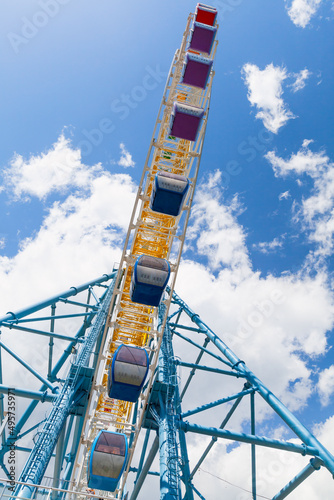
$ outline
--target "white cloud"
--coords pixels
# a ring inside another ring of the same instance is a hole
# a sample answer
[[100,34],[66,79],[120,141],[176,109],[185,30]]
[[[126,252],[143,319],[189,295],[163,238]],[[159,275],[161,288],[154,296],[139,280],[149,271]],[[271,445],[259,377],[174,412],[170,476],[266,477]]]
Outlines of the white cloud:
[[291,4],[287,9],[288,14],[293,23],[298,27],[305,28],[309,23],[311,19],[317,11],[322,1],[323,0],[293,0]]
[[291,119],[295,117],[284,102],[282,98],[283,91],[282,84],[288,75],[285,67],[274,66],[271,62],[264,70],[260,70],[256,65],[248,63],[244,65],[242,70],[248,90],[248,98],[252,106],[256,106],[258,110],[256,118],[261,119],[265,127],[272,132],[275,133]]
[[258,250],[262,253],[267,254],[276,250],[279,248],[282,248],[283,244],[283,236],[282,239],[276,238],[270,242],[260,242],[257,244],[253,244],[253,248]]
[[[0,277],[3,293],[0,300],[2,313],[41,299],[74,285],[83,283],[112,270],[113,263],[119,261],[124,238],[130,218],[136,188],[128,175],[122,174],[112,175],[106,172],[91,181],[85,197],[73,195],[69,196],[63,203],[56,202],[50,209],[41,226],[34,235],[22,241],[19,252],[13,257],[0,257]],[[20,287],[16,286],[20,281]]]
[[243,210],[236,196],[229,205],[225,205],[220,202],[221,190],[219,186],[221,178],[221,173],[218,169],[214,174],[209,176],[207,183],[198,186],[192,211],[191,221],[187,234],[187,239],[188,245],[192,240],[196,240],[196,249],[199,254],[207,256],[209,260],[211,268],[216,270],[222,266],[225,266],[234,270],[236,275],[243,276],[249,274],[250,264],[245,243],[245,235],[243,230],[236,220],[235,215],[240,213]]
[[121,152],[121,156],[119,162],[118,160],[118,165],[119,165],[125,168],[133,167],[135,166],[135,162],[133,161],[132,156],[129,151],[127,151],[125,146],[122,142],[120,145]]
[[311,74],[309,70],[305,68],[298,73],[293,73],[292,75],[295,79],[295,81],[289,86],[292,87],[293,92],[296,92],[304,88],[306,84],[306,80],[308,79]]
[[290,198],[291,196],[289,191],[286,191],[282,193],[279,195],[279,199],[281,202],[281,200]]
[[317,247],[316,251],[313,257],[326,256],[330,254],[333,248],[334,220],[334,166],[324,151],[316,152],[311,151],[308,146],[313,142],[309,140],[304,140],[301,148],[296,154],[292,154],[287,160],[277,156],[274,151],[268,152],[265,156],[271,164],[276,176],[285,177],[290,174],[296,174],[299,176],[306,174],[314,180],[314,186],[311,195],[303,199],[297,216],[301,218],[305,229],[309,231],[309,237],[312,242],[316,243]]
[[61,135],[49,151],[40,155],[32,156],[27,161],[20,155],[16,154],[10,163],[9,167],[4,169],[4,185],[7,190],[12,193],[15,199],[28,198],[32,196],[36,197],[40,199],[44,199],[52,192],[65,192],[72,187],[86,189],[92,178],[96,176],[101,170],[101,166],[88,167],[81,163],[81,150],[71,148],[70,140]]
[[334,365],[331,365],[329,368],[325,369],[320,373],[319,377],[318,386],[318,390],[322,406],[326,406],[330,403],[330,399],[334,392]]

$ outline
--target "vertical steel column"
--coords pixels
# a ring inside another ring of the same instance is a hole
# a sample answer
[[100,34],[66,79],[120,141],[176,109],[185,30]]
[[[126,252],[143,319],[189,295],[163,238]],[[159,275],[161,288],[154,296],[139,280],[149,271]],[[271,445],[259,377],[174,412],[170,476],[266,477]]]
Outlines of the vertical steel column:
[[146,477],[155,457],[159,448],[159,437],[157,434],[153,443],[150,451],[147,457],[144,465],[141,470],[139,477],[136,480],[135,486],[130,498],[130,500],[136,500],[137,498],[143,483]]
[[[173,362],[173,351],[171,343],[170,329],[166,326],[164,330],[159,355],[159,362],[158,375],[161,385],[161,389],[159,393],[160,410],[159,429],[160,465],[160,500],[179,500],[179,483],[178,470],[179,462],[176,432],[174,422],[176,413],[175,408],[175,386],[177,383],[175,366]],[[161,328],[166,311],[166,306],[162,303],[159,308],[159,322]]]
[[[60,477],[62,465],[63,460],[65,439],[66,425],[64,425],[59,436],[57,444],[55,461],[53,481],[53,488],[60,488]],[[57,491],[53,491],[51,495],[51,500],[56,500],[56,499],[58,495]]]
[[[256,500],[256,451],[255,444],[251,444],[251,457],[252,479],[252,494],[253,500]],[[255,394],[251,392],[250,396],[251,414],[251,434],[255,436],[256,432],[255,431]]]
[[[49,353],[48,368],[48,372],[47,376],[48,380],[50,380],[52,369],[52,359],[53,353],[54,341],[52,337],[50,337],[49,344]],[[51,307],[51,317],[54,317],[55,315],[56,308],[56,304],[52,304]],[[54,333],[55,321],[55,319],[51,319],[50,332]]]

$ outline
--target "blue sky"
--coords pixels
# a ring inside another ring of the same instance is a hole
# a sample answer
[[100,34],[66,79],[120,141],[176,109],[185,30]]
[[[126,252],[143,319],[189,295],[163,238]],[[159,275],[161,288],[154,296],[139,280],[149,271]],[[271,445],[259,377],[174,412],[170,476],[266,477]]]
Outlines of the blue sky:
[[[176,290],[181,297],[220,333],[223,327],[237,353],[285,401],[312,430],[315,424],[324,443],[334,452],[333,427],[334,357],[332,352],[334,316],[332,241],[334,228],[333,131],[333,2],[329,0],[218,0],[212,3],[219,11],[219,41],[210,111],[197,192]],[[1,167],[0,194],[1,218],[0,240],[1,312],[9,311],[105,273],[119,257],[123,240],[173,54],[180,44],[188,15],[197,4],[188,0],[163,2],[126,0],[122,2],[75,0],[2,1],[0,21],[2,77],[0,83],[1,115]],[[270,316],[251,329],[247,343],[240,333],[256,310],[278,288],[285,297]],[[325,498],[334,487],[326,482],[328,490],[307,492],[305,498]],[[231,465],[239,452],[233,451],[228,460]],[[280,355],[269,352],[271,343]]]

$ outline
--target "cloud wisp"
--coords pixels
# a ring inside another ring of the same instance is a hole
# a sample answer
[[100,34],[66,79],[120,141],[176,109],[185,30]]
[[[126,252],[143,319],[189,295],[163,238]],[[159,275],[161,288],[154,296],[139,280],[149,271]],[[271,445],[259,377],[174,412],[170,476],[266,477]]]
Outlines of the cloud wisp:
[[289,86],[291,87],[293,92],[295,93],[304,88],[306,84],[306,80],[310,77],[311,73],[307,68],[302,69],[299,73],[293,73],[292,75],[295,79],[295,81]]
[[316,244],[316,248],[315,252],[310,254],[313,258],[322,258],[330,255],[333,249],[334,219],[334,165],[324,151],[316,152],[311,151],[309,147],[312,142],[311,140],[304,140],[300,149],[297,153],[291,154],[290,158],[284,159],[278,156],[275,151],[268,152],[265,156],[270,163],[277,177],[286,177],[289,175],[295,175],[300,184],[300,179],[305,175],[309,176],[313,181],[313,187],[309,196],[303,199],[297,212],[296,219],[301,219],[304,229],[308,232],[310,241]]
[[133,161],[131,153],[128,151],[123,143],[120,144],[121,155],[120,159],[117,164],[125,168],[133,167],[135,166],[135,162]]

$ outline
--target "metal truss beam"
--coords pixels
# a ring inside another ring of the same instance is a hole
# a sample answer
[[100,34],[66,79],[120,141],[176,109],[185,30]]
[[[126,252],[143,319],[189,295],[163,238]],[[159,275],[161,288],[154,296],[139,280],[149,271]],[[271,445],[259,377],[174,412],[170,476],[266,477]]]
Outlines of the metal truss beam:
[[[187,315],[205,334],[216,347],[227,359],[232,365],[232,369],[236,370],[246,378],[252,386],[300,439],[304,443],[301,446],[293,445],[290,450],[300,453],[309,454],[320,458],[325,466],[334,475],[334,457],[285,406],[255,375],[246,365],[244,361],[240,360],[234,352],[218,337],[182,299],[174,292],[173,295],[173,300]],[[289,450],[291,444],[277,442],[263,438],[256,437],[252,435],[239,434],[212,428],[211,429],[189,424],[184,422],[180,422],[180,428],[186,431],[199,432],[204,434],[236,440],[253,444],[268,446]]]
[[96,315],[95,321],[79,351],[75,364],[72,364],[69,374],[59,394],[51,411],[38,435],[35,446],[21,474],[20,480],[27,484],[23,487],[19,487],[16,495],[20,498],[30,498],[34,491],[34,487],[28,484],[39,484],[41,480],[61,434],[62,430],[73,404],[77,397],[78,385],[80,387],[83,370],[88,364],[96,343],[100,335],[102,335],[116,279],[114,279],[104,295],[99,305],[99,309]]

